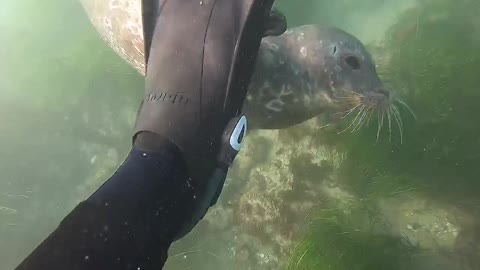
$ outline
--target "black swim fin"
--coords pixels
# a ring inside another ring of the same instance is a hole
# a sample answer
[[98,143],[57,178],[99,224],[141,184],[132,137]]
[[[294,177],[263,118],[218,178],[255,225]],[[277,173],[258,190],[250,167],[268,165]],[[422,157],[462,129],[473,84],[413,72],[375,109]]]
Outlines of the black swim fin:
[[[169,0],[142,0],[142,21],[143,25],[144,47],[144,57],[145,65],[147,65],[150,52],[151,44],[157,19],[163,7]],[[286,31],[287,27],[287,21],[285,15],[280,11],[277,8],[273,7],[270,13],[270,15],[267,19],[264,28],[264,37],[269,36],[278,36],[282,34]]]
[[147,65],[154,31],[158,16],[161,12],[162,8],[168,0],[142,0],[142,21],[143,25],[144,47],[144,57],[145,65]]

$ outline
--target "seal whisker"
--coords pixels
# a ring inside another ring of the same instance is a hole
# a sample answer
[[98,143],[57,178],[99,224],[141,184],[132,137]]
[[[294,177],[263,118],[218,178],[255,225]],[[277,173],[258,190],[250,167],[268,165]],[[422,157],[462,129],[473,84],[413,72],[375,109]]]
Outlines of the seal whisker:
[[347,127],[343,130],[337,133],[337,135],[342,133],[348,130],[356,121],[358,117],[363,111],[365,109],[365,105],[363,105],[360,109],[356,116],[355,117]]
[[360,130],[367,121],[369,116],[370,114],[371,116],[371,111],[374,109],[370,107],[368,108],[367,109],[365,116],[364,115],[362,124],[358,127],[358,130]]
[[400,112],[398,109],[398,107],[394,104],[393,103],[391,107],[393,112],[395,112],[395,114],[396,114],[401,125],[403,128],[403,123]]
[[365,115],[366,110],[363,110],[363,113],[359,116],[361,117],[357,119],[359,120],[355,123],[357,124],[354,124],[352,128],[351,133],[354,133],[357,129],[360,124],[361,124],[363,117],[364,113]]
[[385,113],[385,111],[382,111],[381,127],[382,128],[383,128]]
[[416,120],[417,120],[417,116],[416,115],[413,111],[408,105],[407,103],[400,99],[396,98],[395,100],[400,104],[404,106],[412,115],[415,119]]
[[341,117],[341,119],[344,119],[345,118],[352,112],[357,108],[363,104],[359,104],[357,105],[350,110],[349,110],[347,114]]
[[370,109],[371,108],[366,108],[363,113],[359,120],[352,131],[352,133],[356,131],[360,130],[360,129],[363,125],[366,119],[365,118],[367,115]]
[[340,105],[342,105],[345,107],[352,107],[356,105],[361,104],[362,106],[361,98],[359,97],[355,97],[349,96],[351,97],[335,97]]
[[[356,121],[358,123],[354,126],[358,125],[359,122],[360,122],[364,112],[366,111],[367,107],[364,105],[363,105],[360,110],[360,111],[356,116],[354,120],[354,123],[356,119],[358,118],[358,119],[358,121]],[[360,116],[360,118],[359,118],[358,117]]]
[[391,122],[391,107],[389,107],[389,109],[387,111],[388,120],[389,130],[389,142],[391,142],[392,133]]
[[367,126],[369,126],[369,123],[373,114],[375,110],[375,109],[372,108],[370,111],[369,115],[368,116],[367,122]]
[[381,133],[381,129],[383,125],[383,121],[384,113],[383,111],[378,111],[377,116],[378,122],[378,126],[377,133],[376,142],[378,142],[380,131]]
[[398,129],[399,127],[400,137],[400,141],[402,145],[403,143],[403,124],[402,124],[400,116],[398,114],[398,109],[397,111],[395,106],[394,108],[392,105],[391,110],[397,123]]
[[339,133],[337,134],[344,133],[342,132],[346,131],[356,123],[358,118],[362,113],[365,109],[365,106],[362,106],[355,117],[354,118],[351,122],[349,126],[345,129]]
[[394,113],[394,117],[396,121],[399,128],[400,138],[400,143],[403,144],[403,128],[396,113]]
[[0,210],[8,212],[13,214],[17,212],[17,210],[15,210],[15,209],[3,206],[0,206]]
[[352,99],[355,97],[349,96],[335,96],[336,99]]
[[358,104],[358,105],[350,109],[343,111],[330,114],[333,115],[337,115],[345,113],[349,113],[355,109],[357,107],[361,105],[362,104]]

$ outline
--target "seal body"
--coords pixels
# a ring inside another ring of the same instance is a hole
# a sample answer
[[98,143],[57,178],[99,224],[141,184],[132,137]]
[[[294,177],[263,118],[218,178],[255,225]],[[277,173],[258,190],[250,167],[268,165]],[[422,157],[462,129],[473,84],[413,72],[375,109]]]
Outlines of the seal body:
[[[375,71],[375,65],[370,55],[359,40],[353,36],[337,28],[315,25],[307,25],[289,29],[281,36],[264,38],[261,44],[252,80],[243,109],[249,120],[249,129],[275,129],[286,128],[303,122],[319,114],[336,110],[352,108],[363,102],[371,108],[386,106],[389,100],[389,93],[384,88]],[[142,74],[145,73],[143,32],[141,14],[141,0],[81,0],[90,19],[104,40],[123,58]]]
[[142,0],[80,0],[90,20],[104,41],[120,56],[124,59],[139,72],[143,75],[145,74],[144,47],[144,43],[142,19],[142,9],[141,4]]

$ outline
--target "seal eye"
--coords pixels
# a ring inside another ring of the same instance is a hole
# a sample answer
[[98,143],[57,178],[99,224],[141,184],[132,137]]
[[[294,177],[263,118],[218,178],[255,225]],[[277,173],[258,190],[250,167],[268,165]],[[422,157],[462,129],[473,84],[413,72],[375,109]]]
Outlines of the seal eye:
[[360,63],[356,57],[351,55],[345,58],[345,62],[353,69],[359,69],[360,67]]

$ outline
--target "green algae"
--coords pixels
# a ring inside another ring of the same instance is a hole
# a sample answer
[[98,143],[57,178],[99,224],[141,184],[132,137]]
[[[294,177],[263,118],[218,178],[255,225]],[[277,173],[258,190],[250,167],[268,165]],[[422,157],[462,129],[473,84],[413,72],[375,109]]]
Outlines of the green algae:
[[[385,42],[385,53],[389,54],[390,60],[387,66],[380,68],[382,78],[393,92],[408,103],[419,118],[415,121],[404,108],[402,115],[404,126],[404,142],[400,145],[398,132],[394,133],[390,142],[385,128],[378,144],[374,140],[377,126],[373,125],[362,132],[340,136],[349,155],[343,166],[344,178],[355,182],[360,191],[374,182],[397,182],[401,185],[422,189],[425,193],[440,200],[449,200],[455,203],[468,198],[473,199],[478,196],[480,182],[476,180],[480,174],[480,154],[480,125],[475,123],[475,117],[480,111],[478,104],[480,96],[478,74],[480,67],[480,55],[477,50],[480,46],[480,39],[472,34],[480,24],[475,25],[470,18],[471,10],[480,10],[480,6],[473,1],[453,2],[442,1],[425,4],[399,18],[399,22],[392,28]],[[453,10],[447,14],[444,10]],[[368,172],[359,174],[360,170]],[[364,166],[354,166],[360,163]]]
[[359,205],[331,203],[326,208],[317,213],[311,222],[307,232],[293,251],[286,269],[291,270],[310,270],[315,269],[324,270],[328,269],[341,270],[351,270],[408,269],[413,261],[417,250],[407,239],[374,232],[377,228],[385,225],[380,215],[364,204]]
[[[404,129],[402,144],[396,124],[392,126],[393,132],[390,140],[385,123],[377,143],[376,138],[378,128],[376,119],[359,131],[352,133],[346,132],[339,135],[326,129],[316,143],[333,145],[347,154],[341,164],[338,177],[342,187],[359,197],[365,203],[373,203],[379,199],[409,192],[460,208],[477,217],[480,211],[480,180],[480,127],[476,116],[480,114],[480,82],[479,78],[480,62],[480,22],[477,18],[480,5],[479,1],[425,1],[420,5],[402,14],[388,32],[383,44],[381,55],[387,59],[379,68],[379,73],[388,88],[409,105],[418,117],[416,121],[405,107],[400,106]],[[287,269],[402,269],[404,262],[416,254],[416,250],[404,245],[406,240],[371,234],[367,231],[354,229],[363,223],[362,218],[337,211],[333,214],[320,213],[294,251]],[[392,252],[381,253],[384,249]]]

